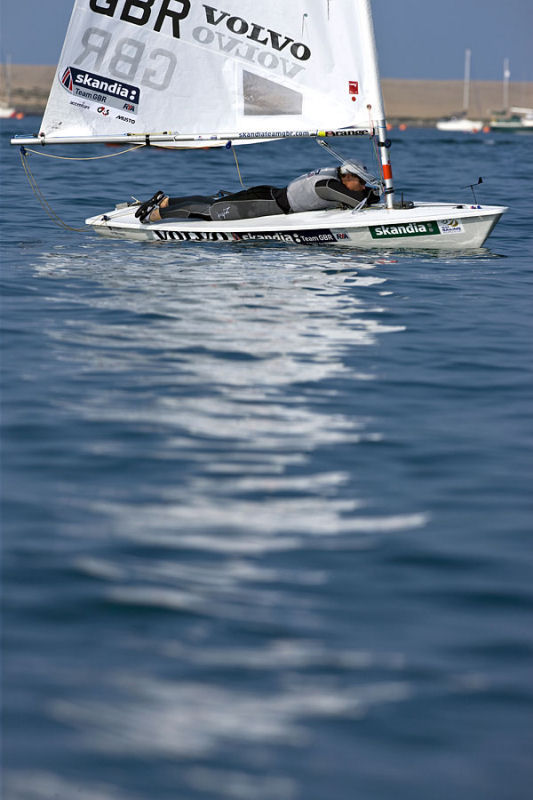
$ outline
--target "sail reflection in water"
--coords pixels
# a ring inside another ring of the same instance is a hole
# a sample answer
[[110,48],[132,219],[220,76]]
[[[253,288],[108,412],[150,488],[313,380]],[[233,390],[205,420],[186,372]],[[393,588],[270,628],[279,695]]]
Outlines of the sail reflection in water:
[[[157,431],[145,444],[142,459],[162,465],[169,459],[176,463],[180,480],[168,485],[168,479],[155,485],[147,474],[151,498],[134,510],[113,494],[98,498],[91,506],[119,536],[139,538],[151,527],[151,539],[176,547],[198,547],[238,553],[305,547],[308,536],[387,528],[387,520],[363,520],[357,516],[364,501],[351,493],[349,473],[309,457],[333,445],[351,446],[381,439],[372,420],[347,413],[330,387],[336,380],[348,382],[354,391],[375,377],[362,360],[360,368],[346,365],[345,355],[373,347],[380,336],[403,330],[403,326],[384,324],[381,288],[386,279],[372,276],[372,258],[354,265],[317,251],[287,260],[282,248],[271,251],[272,270],[255,271],[252,263],[243,269],[242,254],[227,254],[221,263],[210,253],[188,250],[186,264],[176,273],[171,256],[157,250],[157,265],[150,266],[151,252],[133,273],[121,271],[112,263],[91,266],[90,272],[104,285],[112,282],[114,307],[110,308],[108,294],[96,292],[86,300],[92,306],[91,320],[66,329],[69,347],[84,348],[84,373],[109,371],[119,375],[123,390],[86,396],[82,412],[85,420]],[[49,275],[61,271],[63,260],[73,270],[70,258],[52,257],[39,269]],[[123,442],[95,442],[90,450],[109,455]],[[52,330],[56,348],[66,346]]]
[[[327,643],[339,575],[334,559],[366,555],[379,535],[419,529],[428,519],[418,508],[389,514],[357,488],[359,449],[381,445],[380,425],[367,413],[353,413],[376,378],[374,351],[382,339],[405,329],[391,320],[387,279],[373,274],[373,258],[348,261],[319,249],[287,255],[282,247],[245,247],[221,257],[208,249],[185,247],[179,266],[168,249],[142,249],[125,268],[123,246],[111,250],[103,261],[98,243],[90,242],[75,252],[58,246],[35,265],[40,278],[56,282],[42,333],[56,369],[67,371],[76,390],[54,398],[56,416],[76,421],[70,434],[76,443],[63,482],[43,480],[42,491],[64,510],[51,539],[71,541],[65,569],[87,595],[83,603],[105,610],[105,651],[93,650],[91,671],[77,667],[75,648],[62,668],[55,663],[45,711],[49,723],[69,729],[69,749],[97,759],[179,759],[179,772],[171,778],[179,796],[212,791],[213,781],[224,779],[224,796],[239,798],[246,787],[252,797],[291,800],[296,787],[288,771],[261,766],[259,755],[277,748],[301,748],[305,743],[304,729],[316,719],[359,718],[374,706],[404,701],[413,689],[402,675],[403,661],[395,652],[375,654],[347,643],[330,650]],[[14,796],[46,786],[63,800],[74,790],[67,773],[10,773]],[[246,754],[241,764],[233,756],[220,772],[206,758],[224,758],[236,748]],[[94,797],[123,798],[112,785]],[[268,677],[258,692],[249,681],[257,673]],[[84,494],[69,476],[83,470]],[[220,638],[220,630],[230,627],[236,642]],[[337,624],[350,626],[339,602]],[[102,657],[98,686],[95,692],[93,670]],[[72,635],[83,639],[89,617]],[[324,669],[337,675],[336,682],[323,682]],[[60,326],[56,308],[70,309]],[[377,683],[369,676],[376,668],[384,678]]]

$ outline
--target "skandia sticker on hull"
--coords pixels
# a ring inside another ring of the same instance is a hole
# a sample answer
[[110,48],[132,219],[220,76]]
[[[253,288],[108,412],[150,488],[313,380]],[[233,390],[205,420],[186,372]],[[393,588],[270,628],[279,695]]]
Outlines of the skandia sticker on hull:
[[394,225],[388,225],[370,226],[370,232],[373,239],[377,239],[418,236],[436,235],[440,235],[441,232],[436,221],[427,221],[425,222],[416,222]]

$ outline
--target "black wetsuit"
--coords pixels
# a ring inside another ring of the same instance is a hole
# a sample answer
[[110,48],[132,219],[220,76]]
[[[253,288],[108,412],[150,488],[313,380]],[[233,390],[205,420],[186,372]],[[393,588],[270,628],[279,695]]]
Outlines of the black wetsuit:
[[161,218],[184,217],[211,220],[228,220],[252,218],[262,216],[295,213],[300,211],[344,207],[355,207],[365,200],[367,205],[379,202],[379,196],[367,187],[359,191],[351,191],[340,180],[338,168],[325,168],[299,177],[283,188],[266,185],[253,187],[236,193],[219,196],[192,196],[181,198],[169,198],[168,208],[160,208]]

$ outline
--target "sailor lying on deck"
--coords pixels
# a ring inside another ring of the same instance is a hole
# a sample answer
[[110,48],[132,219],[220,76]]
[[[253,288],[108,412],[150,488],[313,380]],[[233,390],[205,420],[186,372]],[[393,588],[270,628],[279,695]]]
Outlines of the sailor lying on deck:
[[379,197],[354,170],[358,168],[354,162],[344,162],[340,167],[322,168],[298,177],[282,189],[267,185],[258,186],[232,194],[223,193],[216,196],[192,196],[177,198],[168,197],[162,192],[157,192],[151,199],[140,205],[135,214],[144,224],[172,218],[189,218],[218,221],[243,219],[263,216],[342,207],[354,208],[360,205],[368,205],[379,202]]

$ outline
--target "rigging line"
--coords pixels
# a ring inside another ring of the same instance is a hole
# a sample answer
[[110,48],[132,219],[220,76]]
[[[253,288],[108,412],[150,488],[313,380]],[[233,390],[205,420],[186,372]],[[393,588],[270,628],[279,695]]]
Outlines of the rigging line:
[[[56,219],[62,222],[53,211],[50,207],[42,194],[32,173],[25,159],[25,153],[21,152],[21,158],[23,167],[31,188],[38,201],[48,214],[56,217]],[[44,207],[48,205],[48,210]]]
[[371,129],[373,132],[370,136],[374,158],[378,170],[381,193],[385,190],[385,180],[382,160],[379,151],[378,143],[379,139],[379,130],[376,138],[376,130],[372,118],[372,106],[368,104],[367,108],[369,115],[369,121]]
[[[377,187],[380,188],[380,193],[382,193],[384,186],[383,180],[381,176],[381,168],[379,160],[377,159],[376,165],[380,174],[379,178],[373,175],[365,168],[368,183]],[[330,143],[322,139],[315,139],[316,143],[327,151],[342,164],[347,159],[344,157],[332,147]],[[373,134],[369,138],[374,139]]]
[[37,200],[45,212],[58,227],[77,232],[88,233],[90,232],[85,228],[75,228],[70,226],[56,214],[50,206],[41,191],[34,176],[29,167],[25,149],[21,147],[20,154],[22,165],[31,188]]
[[118,152],[104,155],[89,157],[70,157],[60,156],[36,150],[30,148],[26,148],[27,152],[46,157],[62,160],[83,161],[96,160],[118,156],[137,150],[146,146],[145,142]]
[[369,104],[367,108],[369,116],[369,124],[372,131],[369,137],[371,141],[371,148],[379,176],[378,180],[379,184],[380,194],[382,194],[385,189],[385,179],[383,165],[378,145],[380,136],[379,129],[376,136],[376,127],[372,119],[372,106]]
[[235,147],[233,147],[230,142],[230,146],[233,152],[237,170],[239,178],[240,183],[243,189],[245,189],[246,188],[244,184],[242,179],[238,160]]
[[379,154],[379,150],[375,134],[372,134],[370,138],[372,143],[372,150],[374,159],[378,172],[380,176],[379,181],[382,190],[383,192],[384,186],[384,181],[383,168]]

